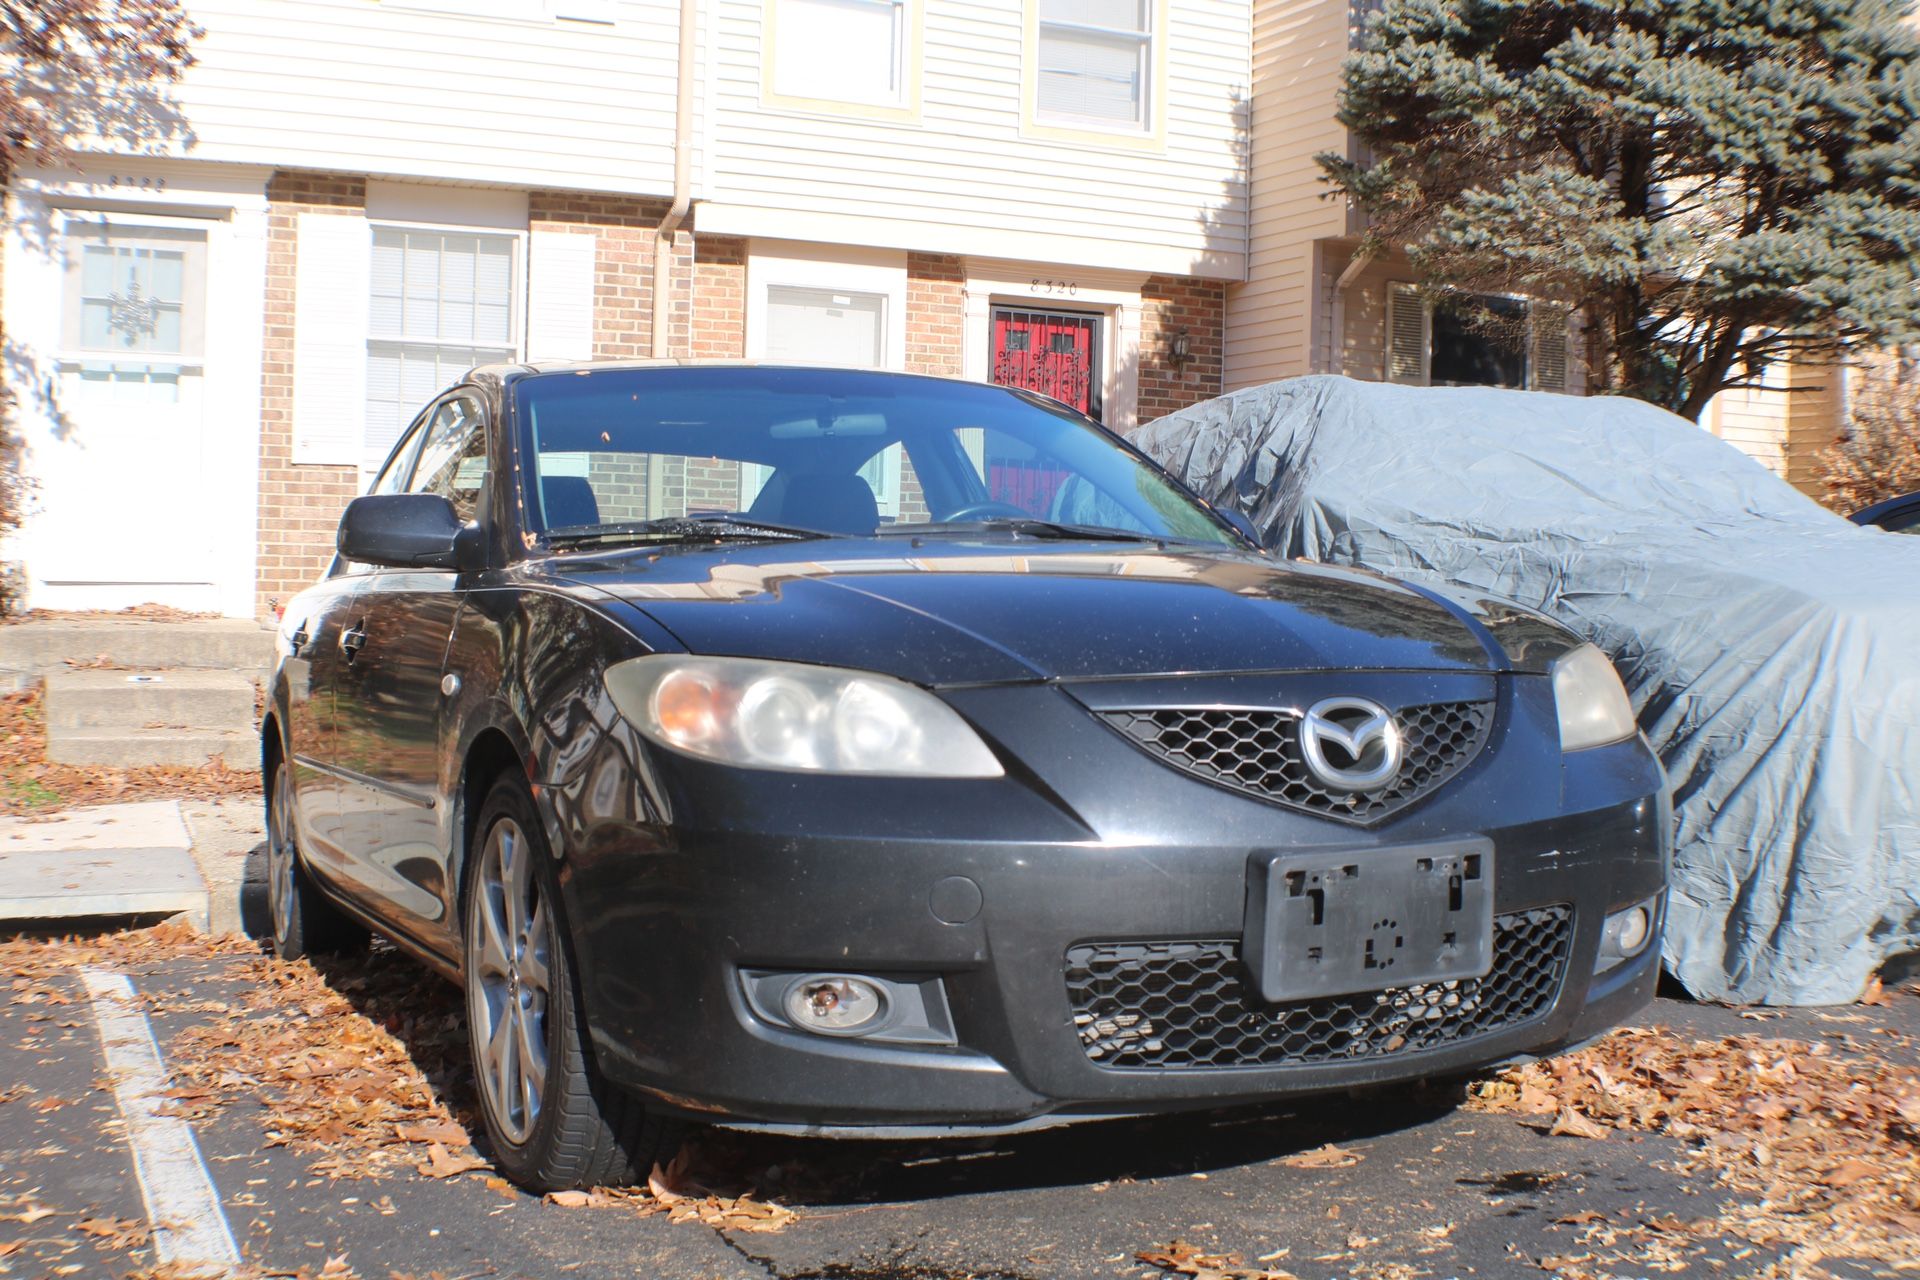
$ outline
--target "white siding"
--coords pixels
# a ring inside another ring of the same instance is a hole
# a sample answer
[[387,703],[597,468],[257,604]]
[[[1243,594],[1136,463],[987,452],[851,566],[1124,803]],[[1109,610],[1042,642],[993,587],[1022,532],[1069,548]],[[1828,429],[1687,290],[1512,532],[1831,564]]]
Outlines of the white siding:
[[1254,14],[1251,139],[1252,218],[1247,283],[1228,290],[1224,382],[1228,389],[1314,371],[1319,363],[1310,355],[1323,336],[1314,334],[1317,295],[1315,243],[1349,232],[1346,202],[1328,199],[1314,155],[1322,151],[1345,152],[1348,134],[1335,118],[1341,66],[1350,44],[1349,7],[1340,0],[1257,0]]
[[1701,425],[1816,497],[1820,495],[1818,455],[1845,430],[1847,370],[1830,366],[1786,364],[1770,367],[1763,387],[1723,391],[1712,400],[1701,419]]
[[[674,0],[621,0],[601,6],[614,22],[581,22],[552,17],[517,19],[419,9],[373,0],[189,0],[190,14],[207,32],[195,47],[197,61],[176,94],[196,138],[193,158],[417,178],[627,193],[665,193],[671,190],[678,7]],[[549,7],[527,0],[529,13]],[[562,2],[558,12],[582,11]]]
[[1239,278],[1244,270],[1245,205],[1240,134],[1248,74],[1248,0],[1172,0],[1168,21],[1165,146],[1112,146],[1037,136],[1022,129],[1023,7],[1019,0],[943,0],[925,5],[918,119],[865,118],[851,113],[781,110],[762,103],[762,0],[717,0],[711,73],[712,153],[700,226],[711,231],[855,243],[1087,266]]

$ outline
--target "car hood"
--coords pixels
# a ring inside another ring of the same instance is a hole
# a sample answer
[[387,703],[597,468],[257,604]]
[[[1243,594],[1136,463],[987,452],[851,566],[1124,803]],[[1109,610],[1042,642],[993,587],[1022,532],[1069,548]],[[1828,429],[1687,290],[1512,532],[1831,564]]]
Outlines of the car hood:
[[635,607],[696,653],[799,661],[877,671],[925,685],[1109,678],[1159,674],[1324,669],[1503,670],[1515,664],[1471,605],[1359,571],[1275,560],[1249,551],[1149,544],[888,538],[637,549],[553,557],[543,572]]

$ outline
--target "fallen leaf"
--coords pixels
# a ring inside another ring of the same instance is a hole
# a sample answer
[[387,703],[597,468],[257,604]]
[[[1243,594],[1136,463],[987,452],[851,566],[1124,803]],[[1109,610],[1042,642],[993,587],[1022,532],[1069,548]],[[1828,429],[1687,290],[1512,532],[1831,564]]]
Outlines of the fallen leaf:
[[1874,1164],[1856,1158],[1844,1161],[1819,1177],[1819,1181],[1824,1185],[1835,1188],[1843,1188],[1876,1176],[1880,1171]]
[[648,1189],[653,1198],[663,1205],[671,1207],[689,1198],[672,1189],[668,1184],[668,1177],[657,1162],[649,1174]]
[[1549,1130],[1550,1135],[1576,1136],[1587,1139],[1605,1139],[1608,1130],[1571,1107],[1564,1107]]
[[486,1161],[475,1155],[453,1156],[443,1144],[435,1142],[429,1146],[427,1162],[416,1167],[427,1176],[438,1179],[453,1177],[471,1170],[486,1167]]
[[1893,1003],[1891,995],[1887,992],[1881,979],[1877,975],[1869,978],[1858,1003],[1867,1006],[1887,1006]]
[[148,1227],[140,1221],[111,1218],[88,1217],[73,1223],[70,1229],[92,1237],[104,1248],[115,1249],[131,1249],[145,1244],[149,1236]]
[[1282,1158],[1279,1163],[1288,1167],[1309,1169],[1350,1167],[1361,1162],[1365,1158],[1362,1153],[1328,1143],[1315,1149]]
[[457,1146],[466,1146],[470,1140],[469,1134],[461,1125],[447,1121],[429,1121],[431,1122],[400,1124],[395,1126],[396,1135],[402,1142],[425,1144],[437,1142]]

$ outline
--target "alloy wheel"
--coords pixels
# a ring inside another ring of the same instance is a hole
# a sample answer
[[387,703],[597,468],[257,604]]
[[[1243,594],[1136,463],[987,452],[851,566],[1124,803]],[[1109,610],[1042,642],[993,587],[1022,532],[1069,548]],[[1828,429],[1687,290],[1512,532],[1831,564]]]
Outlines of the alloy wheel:
[[283,762],[275,770],[268,826],[268,894],[275,941],[283,943],[291,936],[295,899],[296,840],[292,810],[293,794],[290,769]]
[[539,1117],[548,1068],[547,1029],[552,947],[550,918],[532,865],[535,853],[515,821],[503,816],[490,830],[477,868],[472,913],[476,935],[468,941],[475,951],[468,1001],[475,1034],[477,1069],[485,1101],[501,1133],[516,1145],[527,1142]]

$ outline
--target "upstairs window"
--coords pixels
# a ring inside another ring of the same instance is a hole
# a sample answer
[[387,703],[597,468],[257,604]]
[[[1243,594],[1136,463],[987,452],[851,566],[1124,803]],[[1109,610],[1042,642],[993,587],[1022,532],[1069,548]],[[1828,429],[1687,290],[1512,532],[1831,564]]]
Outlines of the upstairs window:
[[373,230],[364,467],[377,468],[420,406],[476,365],[517,359],[514,320],[515,237],[378,226]]
[[1040,121],[1118,130],[1147,130],[1151,124],[1154,0],[1038,0],[1037,74],[1035,82],[1035,114]]
[[770,93],[777,99],[853,104],[897,109],[908,104],[908,60],[910,16],[905,0],[769,0],[767,27]]

